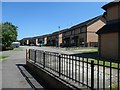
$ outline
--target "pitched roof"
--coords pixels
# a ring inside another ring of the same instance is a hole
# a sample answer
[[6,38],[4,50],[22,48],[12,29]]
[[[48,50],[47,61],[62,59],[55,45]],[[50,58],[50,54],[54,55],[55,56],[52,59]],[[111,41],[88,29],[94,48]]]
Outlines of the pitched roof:
[[44,35],[32,37],[35,38],[39,38],[44,37],[49,35],[50,34],[46,34]]
[[51,33],[54,34],[62,33],[69,30],[70,29],[68,29],[69,28],[58,31]]
[[85,26],[85,25],[89,25],[100,19],[102,16],[101,14],[100,16],[98,16],[89,20],[88,20],[84,22],[71,27],[70,29],[72,30],[73,29],[79,28]]
[[109,33],[116,32],[120,32],[120,21],[118,22],[116,22],[108,24],[104,26],[95,33],[99,34]]
[[27,40],[33,38],[31,37],[26,37],[28,38],[24,38],[21,40]]
[[120,1],[118,0],[113,1],[115,2],[111,2],[103,6],[102,8],[105,10],[109,7],[120,4]]

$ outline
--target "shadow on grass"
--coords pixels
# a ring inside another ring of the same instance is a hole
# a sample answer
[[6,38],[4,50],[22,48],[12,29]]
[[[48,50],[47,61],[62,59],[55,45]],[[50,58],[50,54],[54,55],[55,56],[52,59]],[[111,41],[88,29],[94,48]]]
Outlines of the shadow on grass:
[[71,54],[73,56],[77,56],[85,58],[98,59],[99,58],[98,53],[99,52],[87,52],[83,53]]
[[70,55],[75,56],[76,56],[84,58],[87,58],[91,60],[91,59],[103,61],[109,62],[120,63],[120,59],[111,58],[99,57],[98,52],[84,52],[86,53],[73,54]]

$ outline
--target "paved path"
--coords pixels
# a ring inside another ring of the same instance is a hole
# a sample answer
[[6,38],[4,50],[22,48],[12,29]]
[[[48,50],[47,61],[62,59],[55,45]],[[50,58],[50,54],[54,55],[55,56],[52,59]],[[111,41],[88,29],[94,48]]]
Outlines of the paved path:
[[20,50],[16,51],[12,50],[14,51],[5,51],[1,54],[4,56],[10,56],[5,60],[3,60],[2,65],[2,88],[31,88],[31,87],[25,79],[18,68],[17,68],[16,64],[25,64],[25,50],[19,51]]

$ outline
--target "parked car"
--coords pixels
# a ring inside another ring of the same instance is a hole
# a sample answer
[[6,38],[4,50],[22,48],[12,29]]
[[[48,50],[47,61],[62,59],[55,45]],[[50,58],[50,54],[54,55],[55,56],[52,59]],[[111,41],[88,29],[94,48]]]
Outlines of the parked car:
[[36,46],[40,46],[40,44],[36,44]]
[[11,46],[12,44],[12,46],[19,47],[20,46],[20,42],[12,42]]

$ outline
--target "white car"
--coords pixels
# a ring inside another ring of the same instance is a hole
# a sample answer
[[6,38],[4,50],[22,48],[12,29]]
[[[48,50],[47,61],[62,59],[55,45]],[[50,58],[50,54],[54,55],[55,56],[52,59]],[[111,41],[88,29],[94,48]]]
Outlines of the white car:
[[36,46],[40,46],[40,44],[36,44]]
[[20,42],[12,42],[11,46],[12,44],[12,46],[19,47],[20,46]]

